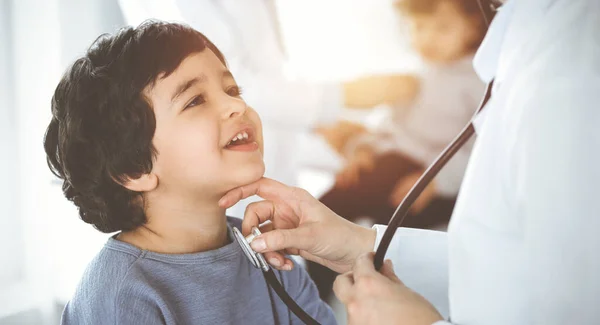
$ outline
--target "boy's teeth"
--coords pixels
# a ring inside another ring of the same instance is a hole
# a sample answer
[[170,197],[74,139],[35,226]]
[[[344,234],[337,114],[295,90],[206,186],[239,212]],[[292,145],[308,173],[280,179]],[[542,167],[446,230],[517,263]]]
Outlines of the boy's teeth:
[[227,144],[230,145],[239,140],[246,139],[250,138],[247,132],[241,132],[243,133],[239,133],[235,136],[232,139],[232,140]]

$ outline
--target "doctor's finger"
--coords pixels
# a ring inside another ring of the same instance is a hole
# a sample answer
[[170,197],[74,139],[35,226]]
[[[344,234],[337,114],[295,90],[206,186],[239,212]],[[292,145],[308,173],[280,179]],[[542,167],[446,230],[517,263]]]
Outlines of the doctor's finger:
[[354,281],[352,272],[347,272],[336,277],[333,286],[333,290],[336,296],[343,304],[347,304],[351,298],[353,289]]
[[[293,268],[293,264],[291,260],[287,258],[280,252],[268,252],[263,254],[266,260],[270,265],[279,270],[290,270]],[[290,268],[288,269],[287,267],[286,269],[286,265]]]
[[283,250],[284,253],[288,255],[300,255],[300,250],[295,248],[287,248]]
[[274,180],[267,178],[261,178],[261,179],[253,183],[235,188],[226,193],[219,201],[218,205],[223,208],[229,208],[241,200],[251,196],[256,195],[266,199],[278,199],[283,200],[288,192],[294,189]]
[[391,260],[387,259],[388,260],[385,260],[383,265],[381,269],[380,268],[380,273],[391,280],[398,283],[402,283],[402,282],[397,276],[394,271],[393,266],[393,264]]
[[[272,219],[275,213],[275,207],[273,201],[263,201],[253,202],[247,205],[242,223],[242,233],[247,236],[251,231],[253,227],[257,227],[261,224],[267,221]],[[261,232],[264,232],[272,230],[272,225],[268,226],[270,227],[265,226],[261,227]]]
[[357,280],[362,277],[366,277],[371,276],[377,273],[374,266],[374,252],[365,253],[360,255],[356,260],[353,270],[355,279]]
[[273,224],[271,223],[267,223],[259,226],[259,229],[261,233],[267,232],[273,230],[274,228]]
[[310,251],[314,244],[315,238],[311,237],[311,230],[305,227],[301,227],[293,229],[276,229],[262,234],[252,241],[251,246],[257,252],[277,251],[291,248],[293,249],[308,250]]

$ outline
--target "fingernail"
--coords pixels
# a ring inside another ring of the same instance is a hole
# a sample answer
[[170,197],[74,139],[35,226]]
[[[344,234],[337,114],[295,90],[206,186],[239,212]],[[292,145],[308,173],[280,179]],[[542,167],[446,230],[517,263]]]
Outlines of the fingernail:
[[258,252],[263,252],[265,249],[266,251],[266,244],[263,238],[257,238],[253,240],[251,244],[252,249],[253,249]]
[[221,207],[224,206],[225,200],[226,199],[221,199],[218,201],[218,205]]
[[281,262],[276,258],[270,258],[269,261],[270,264],[276,267],[280,267],[281,266]]
[[292,269],[292,265],[288,264],[286,264],[281,268],[286,271],[291,271]]

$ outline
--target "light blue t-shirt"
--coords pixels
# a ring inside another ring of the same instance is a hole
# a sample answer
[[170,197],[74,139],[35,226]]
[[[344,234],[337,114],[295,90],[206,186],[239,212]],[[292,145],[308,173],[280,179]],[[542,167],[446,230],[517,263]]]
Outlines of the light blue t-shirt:
[[[99,324],[140,324],[144,325],[165,324],[303,324],[300,320],[292,313],[267,284],[262,272],[251,264],[233,238],[231,226],[240,227],[241,220],[228,217],[230,243],[216,250],[191,254],[161,254],[142,250],[111,237],[104,247],[89,265],[72,299],[67,305],[62,316],[62,324],[92,325]],[[293,271],[275,271],[278,278],[293,299],[321,324],[336,324],[335,318],[330,308],[320,299],[315,285],[302,267],[296,265]]]

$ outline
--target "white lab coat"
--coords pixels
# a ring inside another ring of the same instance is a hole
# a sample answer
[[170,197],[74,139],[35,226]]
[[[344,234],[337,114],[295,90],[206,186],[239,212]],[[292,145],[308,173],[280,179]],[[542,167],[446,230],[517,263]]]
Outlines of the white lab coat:
[[[600,324],[600,191],[600,36],[600,0],[512,0],[507,3],[496,18],[475,60],[475,68],[485,81],[496,80],[491,101],[476,122],[477,139],[452,219],[447,233],[399,228],[387,255],[395,261],[396,271],[406,284],[430,299],[443,313],[448,313],[448,301],[452,323],[464,325],[575,324]],[[385,227],[378,225],[378,244]]]
[[[263,130],[265,141],[265,154],[266,176],[291,185],[296,184],[299,158],[296,153],[299,147],[298,136],[319,124],[325,124],[335,121],[343,105],[342,88],[336,84],[315,84],[300,80],[292,80],[285,75],[284,68],[286,60],[277,31],[277,18],[274,12],[274,0],[118,0],[128,24],[135,26],[149,18],[186,23],[206,35],[223,53],[233,74],[243,91],[243,96],[247,103],[257,110],[263,122]],[[230,215],[241,217],[249,200],[245,200],[229,211]]]

